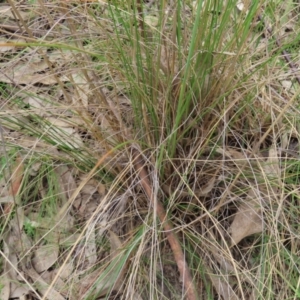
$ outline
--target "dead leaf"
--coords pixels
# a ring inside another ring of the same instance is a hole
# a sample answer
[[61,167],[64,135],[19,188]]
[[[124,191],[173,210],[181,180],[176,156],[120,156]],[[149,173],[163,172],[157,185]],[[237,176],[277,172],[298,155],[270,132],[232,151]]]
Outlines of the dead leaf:
[[33,257],[32,263],[35,269],[38,273],[40,273],[46,270],[47,270],[57,262],[59,251],[59,246],[57,245],[52,245],[47,244],[47,245],[40,246],[35,252],[34,250],[34,259]]
[[79,214],[87,219],[90,217],[97,208],[99,205],[99,199],[95,199],[91,198],[91,196],[87,194],[86,194],[82,196],[82,204],[79,210]]
[[43,295],[47,292],[48,297],[47,298],[51,300],[53,299],[58,300],[65,300],[65,298],[58,292],[53,288],[51,288],[48,292],[48,288],[49,286],[36,271],[32,268],[28,268],[27,270],[23,270],[29,275],[27,276],[30,276],[34,283],[33,285],[36,286],[37,290]]
[[[10,189],[8,197],[2,198],[2,202],[4,199],[5,203],[4,210],[4,214],[7,214],[11,212],[14,205],[14,204],[19,202],[19,197],[16,197],[19,193],[23,177],[24,169],[22,158],[18,156],[14,165],[11,177],[10,184]],[[10,201],[12,196],[13,200],[13,202],[9,201],[9,199]]]
[[81,192],[84,194],[88,194],[87,195],[91,196],[96,193],[98,189],[97,190],[97,185],[99,184],[91,184],[90,181],[82,188]]
[[16,160],[14,169],[12,173],[11,184],[11,195],[16,196],[19,192],[22,180],[23,179],[24,169],[23,159],[19,156],[18,156]]
[[10,298],[13,299],[22,299],[23,296],[23,299],[27,299],[26,296],[30,294],[31,290],[30,287],[27,286],[21,283],[17,284],[14,282],[12,282],[11,285],[11,291]]
[[[70,262],[66,263],[63,269],[61,270],[60,271],[59,277],[63,279],[67,279],[72,275],[74,268],[73,263],[71,260]],[[54,270],[54,274],[53,278],[55,277],[58,271],[59,270]]]
[[10,213],[11,210],[15,201],[18,202],[18,197],[16,197],[19,193],[23,177],[24,169],[22,158],[18,156],[12,168],[11,176],[10,180],[6,180],[8,179],[8,173],[7,175],[5,171],[2,172],[4,176],[0,179],[0,202],[2,203],[6,203],[4,208],[4,212],[5,214]]
[[[75,292],[74,289],[70,290],[70,288],[62,278],[60,275],[57,279],[57,280],[54,285],[55,290],[62,294],[64,296],[68,296],[69,299],[73,299],[74,295],[73,294],[73,298],[71,295]],[[58,271],[56,268],[55,270],[51,271],[46,271],[41,274],[40,275],[45,282],[50,285],[56,276]]]
[[98,117],[100,122],[100,127],[108,142],[115,143],[114,136],[116,136],[117,133],[116,132],[112,127],[110,123],[107,119],[105,115],[101,113],[100,113]]
[[[58,175],[60,187],[62,193],[64,197],[63,198],[64,202],[71,197],[72,193],[76,190],[77,186],[73,175],[69,168],[66,166],[59,166],[59,167],[55,169],[55,171]],[[76,208],[80,205],[81,201],[80,195],[78,195],[73,204]]]
[[247,197],[239,207],[237,212],[231,225],[229,229],[229,233],[231,233],[231,237],[232,241],[231,245],[233,246],[237,244],[244,238],[248,236],[253,234],[262,232],[263,228],[263,220],[262,220],[260,204],[257,196],[252,189],[250,190]]
[[3,239],[3,251],[6,258],[4,261],[4,271],[0,279],[0,283],[2,288],[0,290],[0,299],[10,299],[22,297],[28,294],[31,289],[29,285],[24,285],[23,280],[20,276],[19,263],[17,255],[18,251],[16,245],[16,241],[20,240],[15,234],[14,230],[10,231]]
[[[48,65],[46,61],[34,62],[22,61],[16,64],[10,65],[0,64],[2,71],[0,74],[0,82],[19,84],[26,84],[33,85],[39,83],[46,85],[52,85],[57,83],[57,79],[56,76],[52,75],[47,72]],[[69,81],[66,75],[57,75],[60,81]],[[45,72],[43,75],[41,72]]]
[[[38,223],[37,234],[44,237],[44,239],[48,241],[48,243],[53,244],[60,244],[69,237],[70,237],[70,244],[74,239],[75,237],[71,234],[74,228],[74,221],[75,223],[74,217],[69,214],[66,214],[64,218],[58,221],[54,218],[52,216],[48,216],[43,218],[42,222]],[[36,219],[32,214],[32,220]]]
[[233,163],[238,166],[240,165],[243,166],[245,162],[248,158],[247,157],[247,153],[240,152],[232,148],[228,147],[224,148],[226,149],[221,148],[217,148],[216,151],[216,152],[221,154],[227,157],[232,160]]

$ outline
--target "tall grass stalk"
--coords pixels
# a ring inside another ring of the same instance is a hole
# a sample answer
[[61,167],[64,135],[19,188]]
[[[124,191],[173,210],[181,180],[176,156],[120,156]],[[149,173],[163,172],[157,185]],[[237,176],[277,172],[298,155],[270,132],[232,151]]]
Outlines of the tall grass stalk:
[[[1,279],[9,273],[7,259],[19,261],[14,273],[24,275],[25,267],[31,262],[37,275],[27,271],[38,299],[57,298],[91,299],[120,297],[124,299],[184,299],[188,294],[180,267],[173,246],[168,243],[170,235],[178,242],[178,252],[183,252],[182,263],[190,273],[195,290],[201,299],[299,299],[298,223],[299,211],[298,179],[299,163],[299,87],[295,79],[295,66],[299,60],[298,46],[289,30],[299,33],[298,16],[299,5],[290,0],[286,2],[232,1],[113,1],[106,2],[27,3],[22,6],[9,2],[18,30],[6,32],[11,40],[4,41],[1,47],[13,47],[13,51],[4,53],[0,68],[0,123],[2,135],[0,175],[2,212],[0,222],[2,241],[1,247],[3,271]],[[43,269],[36,263],[46,245],[58,252],[53,262]],[[24,170],[17,196],[11,187],[17,179],[9,172],[16,157]],[[234,227],[235,221],[241,216],[254,222]],[[20,202],[11,206],[5,201],[16,195]],[[283,50],[288,51],[294,65],[286,62]],[[11,241],[15,241],[16,254],[12,252]],[[3,291],[7,285],[3,278]]]

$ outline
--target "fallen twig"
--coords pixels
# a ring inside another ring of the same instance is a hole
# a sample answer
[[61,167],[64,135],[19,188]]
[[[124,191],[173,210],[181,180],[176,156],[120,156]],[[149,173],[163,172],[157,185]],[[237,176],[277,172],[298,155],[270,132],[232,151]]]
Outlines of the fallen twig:
[[176,262],[186,291],[187,299],[192,300],[198,299],[197,294],[190,271],[184,257],[185,256],[183,252],[178,239],[173,229],[172,223],[168,219],[164,208],[162,204],[158,199],[154,197],[149,179],[148,173],[144,167],[145,163],[141,155],[137,149],[133,148],[132,151],[134,160],[133,161],[134,167],[138,174],[140,179],[141,184],[144,190],[152,205],[156,208],[156,212],[161,223],[163,227],[167,238],[171,248],[174,254],[174,257]]

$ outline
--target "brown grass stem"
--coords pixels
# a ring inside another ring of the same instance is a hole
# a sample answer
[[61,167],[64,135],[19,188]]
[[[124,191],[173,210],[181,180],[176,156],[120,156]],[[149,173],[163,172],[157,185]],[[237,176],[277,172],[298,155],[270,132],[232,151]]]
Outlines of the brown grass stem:
[[137,172],[140,179],[141,184],[146,194],[154,208],[156,208],[156,212],[165,232],[168,241],[173,252],[174,256],[176,262],[186,291],[187,299],[192,300],[198,299],[197,292],[193,283],[193,280],[189,268],[185,259],[185,256],[175,232],[174,232],[172,223],[168,220],[167,215],[163,206],[161,202],[155,197],[154,197],[149,179],[148,173],[144,167],[145,164],[141,155],[138,150],[133,148],[132,151],[134,159],[134,167]]

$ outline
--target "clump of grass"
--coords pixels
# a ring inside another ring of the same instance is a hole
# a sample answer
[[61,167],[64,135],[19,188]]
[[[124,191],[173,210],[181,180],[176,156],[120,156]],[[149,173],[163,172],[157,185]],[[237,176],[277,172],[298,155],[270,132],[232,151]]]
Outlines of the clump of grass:
[[[1,67],[8,75],[2,77],[0,122],[3,133],[1,150],[5,161],[13,161],[7,153],[19,153],[18,161],[25,169],[18,191],[12,193],[14,207],[5,208],[1,223],[4,242],[11,246],[10,235],[27,241],[16,250],[21,262],[31,260],[38,274],[28,273],[28,290],[34,291],[37,299],[64,297],[87,299],[118,297],[129,299],[189,299],[219,297],[225,299],[296,299],[299,295],[297,218],[299,214],[297,185],[298,127],[298,87],[294,67],[299,55],[293,51],[295,43],[289,34],[281,38],[280,30],[291,17],[297,20],[296,5],[290,1],[286,6],[268,1],[262,6],[256,2],[244,1],[242,9],[234,0],[193,2],[165,1],[144,3],[140,1],[100,3],[28,4],[33,12],[24,23],[26,7],[9,5],[20,20],[19,25],[25,40],[11,43],[21,49],[9,54]],[[45,245],[55,253],[45,266],[38,265]],[[17,72],[9,74],[10,67],[20,61],[20,56],[26,62],[18,65],[31,79],[25,79]],[[6,187],[14,183],[14,167],[10,167],[9,177],[4,180]],[[42,20],[39,33],[34,30],[38,14]],[[7,246],[2,253],[5,260],[12,249]],[[249,221],[237,227],[240,216]],[[15,232],[11,233],[9,227],[10,221]],[[25,272],[21,265],[17,272]],[[24,64],[32,71],[23,70]],[[294,22],[294,31],[300,30]]]

